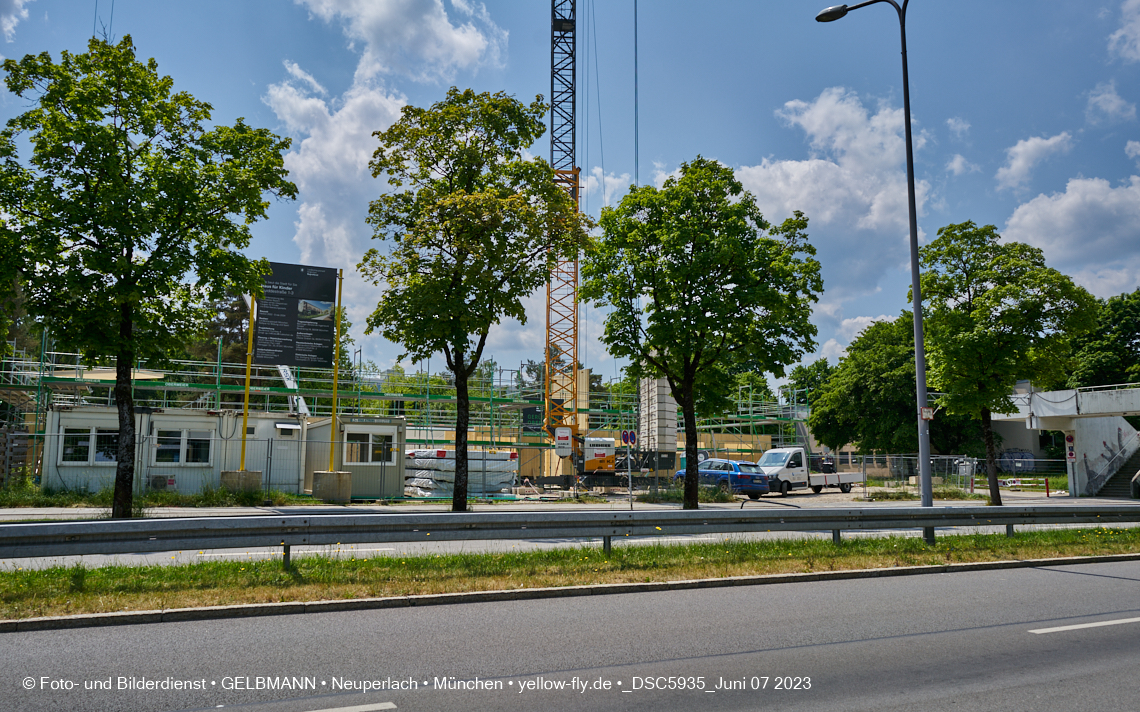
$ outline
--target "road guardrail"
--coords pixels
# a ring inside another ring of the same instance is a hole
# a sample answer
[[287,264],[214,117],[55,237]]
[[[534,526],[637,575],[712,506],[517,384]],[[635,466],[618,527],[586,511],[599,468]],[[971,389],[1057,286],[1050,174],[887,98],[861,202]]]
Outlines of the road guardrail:
[[1140,505],[1056,505],[1033,507],[935,507],[766,510],[717,510],[451,513],[249,516],[0,524],[0,559],[283,546],[287,563],[291,546],[432,541],[548,539],[555,538],[601,538],[608,549],[613,537],[644,537],[777,531],[831,531],[837,541],[841,531],[986,526],[1006,526],[1009,534],[1016,525],[1066,524],[1115,524],[1140,522]]

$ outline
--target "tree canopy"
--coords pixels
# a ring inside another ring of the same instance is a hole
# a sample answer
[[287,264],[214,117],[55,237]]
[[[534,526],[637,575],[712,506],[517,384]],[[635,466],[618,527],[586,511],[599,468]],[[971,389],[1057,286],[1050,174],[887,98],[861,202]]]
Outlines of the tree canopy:
[[375,177],[385,176],[394,190],[371,202],[368,222],[374,226],[376,239],[391,241],[390,253],[369,249],[358,266],[362,274],[386,290],[367,321],[367,334],[379,330],[387,339],[404,345],[403,358],[423,359],[441,351],[454,378],[457,392],[456,471],[452,510],[466,510],[467,474],[468,381],[480,361],[490,328],[505,319],[527,320],[522,299],[546,283],[557,259],[575,255],[586,237],[588,218],[578,213],[571,197],[556,182],[552,167],[540,158],[526,159],[525,150],[544,133],[542,97],[526,105],[507,95],[451,88],[444,99],[428,108],[405,106],[400,119],[387,130],[374,133],[381,143],[370,164]]
[[789,375],[789,386],[792,401],[799,404],[814,404],[819,392],[835,370],[829,363],[826,358],[821,358],[808,365],[798,364],[792,369]]
[[[908,310],[893,320],[872,323],[853,340],[828,379],[813,397],[809,426],[819,442],[834,450],[851,443],[861,452],[909,453],[917,451],[917,441],[913,316]],[[930,425],[931,450],[938,454],[982,454],[980,422],[966,415],[958,415],[939,410]]]
[[798,211],[779,226],[770,226],[729,167],[701,157],[681,165],[678,176],[670,177],[661,188],[635,185],[616,207],[603,209],[600,221],[604,235],[588,247],[583,264],[582,300],[615,307],[606,319],[602,339],[613,356],[630,359],[629,373],[636,377],[666,378],[683,415],[687,460],[685,508],[697,508],[697,437],[695,413],[722,413],[737,388],[733,374],[746,371],[783,375],[783,368],[814,346],[815,327],[810,323],[811,304],[822,289],[821,270],[806,236],[807,218]]
[[1071,339],[1094,328],[1096,313],[1095,298],[1065,275],[1046,266],[1041,249],[1019,243],[1003,243],[994,226],[977,227],[972,221],[940,228],[936,239],[921,249],[923,300],[932,388],[943,393],[938,402],[949,412],[981,419],[989,473],[991,502],[1001,505],[990,413],[1013,411],[1012,388],[1022,378],[1043,384],[1062,382],[1071,352]]
[[1118,295],[1099,302],[1096,328],[1089,333],[1076,339],[1074,345],[1076,351],[1072,371],[1067,384],[1071,388],[1129,383],[1140,380],[1140,289],[1131,293]]
[[[156,60],[138,61],[129,35],[116,44],[92,38],[85,54],[62,53],[58,64],[46,53],[3,61],[7,89],[34,104],[0,131],[0,203],[7,215],[7,229],[20,239],[26,310],[48,324],[58,344],[79,350],[88,359],[114,354],[117,364],[116,395],[120,429],[113,516],[130,516],[134,461],[134,425],[130,367],[139,359],[159,361],[198,331],[210,314],[203,304],[230,291],[259,293],[265,263],[253,262],[238,251],[250,243],[250,224],[266,217],[267,193],[291,199],[297,190],[287,179],[282,156],[290,141],[237,121],[233,126],[211,125],[212,106],[174,88],[172,78],[159,75]],[[26,138],[31,154],[21,159],[18,148]]]

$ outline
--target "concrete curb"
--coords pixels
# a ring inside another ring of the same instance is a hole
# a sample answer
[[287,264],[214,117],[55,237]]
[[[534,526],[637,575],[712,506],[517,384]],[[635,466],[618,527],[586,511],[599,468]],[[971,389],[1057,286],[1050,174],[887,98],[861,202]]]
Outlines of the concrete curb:
[[22,632],[140,624],[230,619],[251,617],[368,610],[599,595],[606,595],[715,588],[918,575],[1130,561],[1140,560],[1140,553],[1110,555],[969,563],[749,576],[658,582],[610,584],[486,591],[327,601],[271,603],[46,617],[0,621],[0,633]]

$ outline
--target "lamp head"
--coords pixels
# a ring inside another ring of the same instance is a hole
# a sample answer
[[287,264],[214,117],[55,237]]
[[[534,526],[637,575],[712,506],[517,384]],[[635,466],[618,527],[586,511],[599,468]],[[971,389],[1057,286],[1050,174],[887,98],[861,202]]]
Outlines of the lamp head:
[[829,7],[819,12],[816,17],[817,22],[830,22],[843,18],[847,13],[849,7],[845,4]]

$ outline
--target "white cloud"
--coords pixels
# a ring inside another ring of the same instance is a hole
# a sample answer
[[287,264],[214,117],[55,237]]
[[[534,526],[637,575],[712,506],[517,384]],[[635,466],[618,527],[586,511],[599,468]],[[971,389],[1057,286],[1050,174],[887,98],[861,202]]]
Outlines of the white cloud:
[[1088,102],[1086,110],[1086,118],[1092,124],[1117,122],[1131,120],[1136,118],[1136,105],[1128,102],[1117,93],[1114,81],[1099,84],[1089,94]]
[[1128,62],[1140,61],[1140,0],[1125,0],[1121,7],[1121,27],[1110,36],[1108,45],[1110,53]]
[[[790,101],[776,114],[789,125],[804,129],[814,154],[803,161],[765,159],[760,165],[738,169],[737,174],[770,219],[782,219],[796,209],[804,210],[812,220],[824,224],[837,224],[875,231],[906,232],[909,228],[905,174],[905,151],[902,110],[881,106],[876,113],[870,114],[856,95],[841,88],[829,88],[812,102]],[[923,180],[917,187],[920,210],[929,187]],[[915,151],[921,150],[926,140],[920,135],[915,137]]]
[[846,348],[843,344],[842,346],[836,339],[832,338],[826,341],[819,351],[821,357],[826,358],[830,361],[837,361],[847,355]]
[[367,81],[354,83],[343,95],[332,101],[312,95],[324,89],[304,70],[288,61],[285,65],[291,78],[270,86],[264,100],[292,135],[299,138],[285,158],[285,165],[299,190],[299,203],[293,241],[300,249],[300,263],[345,268],[344,299],[348,318],[354,325],[352,332],[358,343],[376,346],[380,341],[363,335],[364,322],[378,301],[379,289],[364,281],[354,267],[369,246],[370,229],[365,222],[368,204],[383,188],[382,182],[371,178],[368,163],[378,144],[371,132],[385,129],[398,118],[404,99]]
[[1022,140],[1007,150],[1007,164],[996,173],[999,189],[1016,188],[1023,186],[1030,178],[1031,172],[1035,166],[1054,154],[1070,151],[1072,144],[1071,136],[1067,131],[1049,138],[1037,137]]
[[600,192],[603,200],[603,205],[609,206],[613,205],[615,195],[626,192],[631,184],[631,177],[628,172],[618,175],[610,173],[603,176],[601,167],[594,166],[584,180],[583,190],[586,194],[594,194]]
[[953,117],[946,120],[947,125],[956,138],[961,139],[967,134],[971,126],[969,122],[959,117]]
[[506,46],[507,33],[496,26],[482,4],[463,0],[450,0],[451,19],[441,0],[294,0],[308,7],[314,17],[327,22],[338,22],[360,56],[350,88],[335,98],[308,72],[292,61],[285,60],[286,79],[269,87],[263,99],[295,140],[293,150],[287,154],[284,162],[299,190],[294,239],[303,263],[345,268],[344,300],[355,338],[365,349],[365,358],[392,364],[400,349],[377,336],[363,336],[364,322],[377,303],[381,288],[364,281],[355,268],[362,254],[371,246],[372,229],[365,222],[369,203],[388,187],[384,181],[373,179],[367,165],[379,143],[372,133],[384,130],[397,120],[406,98],[385,86],[379,75],[394,74],[420,81],[448,80],[458,71],[476,71],[483,66],[498,64]]
[[364,42],[365,48],[356,71],[359,80],[369,79],[381,73],[399,74],[421,82],[447,81],[459,70],[475,71],[482,65],[499,65],[506,47],[507,33],[492,21],[484,5],[462,0],[451,2],[453,9],[466,20],[459,25],[452,22],[441,0],[295,0],[326,22],[341,20],[346,35],[352,42]]
[[283,63],[285,68],[290,75],[306,84],[312,90],[322,95],[326,95],[327,91],[313,76],[302,69],[296,63],[286,60]]
[[665,171],[665,165],[659,162],[654,162],[654,172],[653,183],[658,189],[663,188],[666,181],[670,178],[680,178],[680,169],[678,168],[672,171]]
[[1010,217],[1003,233],[1004,238],[1041,247],[1050,265],[1070,275],[1096,295],[1104,297],[1140,287],[1140,177],[1132,176],[1128,182],[1114,188],[1106,180],[1077,178],[1070,180],[1064,193],[1041,195],[1019,206]]
[[977,172],[981,170],[979,166],[971,163],[960,154],[955,154],[946,165],[946,170],[956,176],[969,172]]
[[1140,166],[1140,141],[1128,141],[1125,148],[1125,153],[1130,158],[1136,159],[1138,162],[1138,166]]
[[[903,111],[881,103],[872,114],[856,94],[839,87],[826,89],[814,101],[789,101],[776,114],[790,126],[805,131],[812,154],[805,160],[765,159],[760,165],[740,167],[735,174],[756,198],[759,206],[769,221],[780,222],[798,208],[811,219],[809,231],[824,268],[829,301],[839,302],[875,290],[886,271],[904,264],[908,258],[909,218],[908,214]],[[931,192],[928,181],[916,182],[916,205],[921,215]],[[921,151],[927,139],[920,133],[915,136],[915,151]]]
[[15,29],[19,22],[28,17],[28,11],[26,5],[32,0],[0,0],[0,30],[4,34],[6,41],[10,42],[13,40]]
[[849,342],[853,340],[863,332],[867,328],[874,323],[884,321],[893,321],[895,317],[890,315],[882,314],[878,316],[861,316],[843,319],[837,331],[837,335]]

